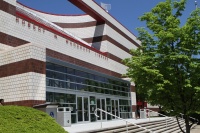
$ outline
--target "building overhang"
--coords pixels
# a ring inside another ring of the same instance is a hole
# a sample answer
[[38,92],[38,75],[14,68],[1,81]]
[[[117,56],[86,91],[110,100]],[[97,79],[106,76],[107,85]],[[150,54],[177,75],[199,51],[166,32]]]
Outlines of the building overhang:
[[[100,23],[105,23],[106,19],[105,21],[105,18],[102,17],[98,12],[99,11],[95,11],[93,8],[89,7],[91,6],[89,5],[82,0],[69,0],[70,2],[79,8],[87,14],[94,18],[94,19]],[[92,0],[89,1],[93,3],[95,2]]]
[[69,0],[70,2],[82,10],[87,14],[94,18],[98,23],[105,23],[115,30],[130,41],[130,42],[134,43],[137,47],[140,47],[140,43],[142,43],[138,40],[137,39],[135,35],[134,35],[126,28],[119,22],[108,13],[100,6],[93,0]]

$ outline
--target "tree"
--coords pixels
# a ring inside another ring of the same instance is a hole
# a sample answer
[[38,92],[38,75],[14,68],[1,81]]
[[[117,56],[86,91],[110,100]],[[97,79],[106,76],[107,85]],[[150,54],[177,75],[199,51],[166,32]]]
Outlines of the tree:
[[137,92],[146,96],[146,100],[153,105],[160,105],[166,110],[173,110],[177,114],[181,113],[185,115],[186,133],[190,133],[189,116],[191,112],[200,111],[200,15],[200,10],[198,9],[194,10],[188,18],[184,25],[180,23],[180,18],[185,8],[186,0],[175,1],[169,0],[164,1],[166,2],[161,2],[156,6],[149,12],[144,14],[139,20],[146,22],[147,29],[143,28],[138,28],[139,34],[138,38],[141,42],[141,47],[135,50],[131,50],[132,57],[124,60],[125,64],[129,67],[126,75],[132,79],[135,83],[137,87]]

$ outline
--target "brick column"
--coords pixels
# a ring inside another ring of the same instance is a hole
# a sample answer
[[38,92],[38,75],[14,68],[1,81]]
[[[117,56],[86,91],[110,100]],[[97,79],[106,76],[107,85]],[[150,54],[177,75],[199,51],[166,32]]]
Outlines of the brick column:
[[8,50],[4,50],[4,51],[0,53],[0,99],[4,99],[5,105],[15,105],[32,106],[37,104],[44,103],[46,100],[46,74],[45,76],[46,68],[46,49],[32,44],[29,44],[25,45],[12,48]]

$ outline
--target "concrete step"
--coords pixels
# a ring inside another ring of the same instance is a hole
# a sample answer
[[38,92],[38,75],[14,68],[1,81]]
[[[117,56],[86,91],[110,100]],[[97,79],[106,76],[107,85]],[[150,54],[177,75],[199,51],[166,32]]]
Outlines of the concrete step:
[[173,130],[171,131],[175,130],[173,129],[177,127],[177,124],[172,124],[174,125],[169,125],[168,127],[164,127],[160,129],[156,130],[155,129],[155,133],[159,133],[168,132],[169,130]]
[[[95,130],[84,132],[87,133],[106,133],[121,132],[126,132],[126,126],[122,125],[124,126],[118,126],[114,127],[106,128]],[[150,125],[154,125],[158,123],[163,123],[166,121],[164,120],[156,120],[158,121],[153,121],[140,123],[137,125],[145,126]],[[139,127],[132,125],[134,124],[128,124],[128,126],[129,130],[133,130],[137,129],[138,130],[137,128]]]
[[[180,130],[177,122],[175,126],[176,127],[174,127],[163,132],[164,133],[176,133],[180,132]],[[180,123],[181,126],[184,130],[185,125],[183,121],[182,123]]]
[[[139,125],[145,128],[154,132],[155,133],[179,133],[180,131],[177,121],[173,119],[169,118],[166,119],[166,120],[150,121],[149,122],[137,123],[137,125]],[[127,133],[127,130],[126,125],[122,125],[124,126],[119,126],[106,128],[90,131],[86,132],[89,133]],[[132,124],[129,124],[127,125],[128,129],[128,133],[150,133],[150,132],[142,128],[139,128],[139,127]],[[180,123],[181,127],[185,129],[185,125],[184,121],[180,121]],[[166,126],[166,122],[167,121],[167,128]],[[85,131],[84,133],[86,133]]]

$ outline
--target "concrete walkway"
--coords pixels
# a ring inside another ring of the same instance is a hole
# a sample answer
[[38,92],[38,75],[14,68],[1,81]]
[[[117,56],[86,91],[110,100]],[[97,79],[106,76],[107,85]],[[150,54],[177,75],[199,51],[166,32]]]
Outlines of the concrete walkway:
[[200,133],[200,125],[195,126],[193,129],[192,129],[190,133]]

